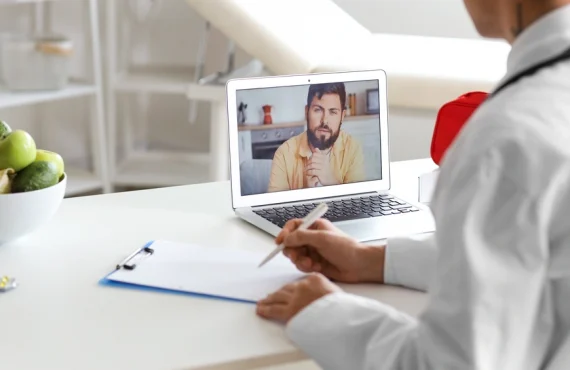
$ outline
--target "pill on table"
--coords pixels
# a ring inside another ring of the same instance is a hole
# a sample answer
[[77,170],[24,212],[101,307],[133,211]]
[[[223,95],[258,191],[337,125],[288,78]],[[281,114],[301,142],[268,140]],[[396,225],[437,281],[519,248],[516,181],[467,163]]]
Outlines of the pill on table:
[[17,287],[16,279],[15,278],[11,278],[7,276],[4,276],[0,281],[0,292],[4,292],[8,291]]

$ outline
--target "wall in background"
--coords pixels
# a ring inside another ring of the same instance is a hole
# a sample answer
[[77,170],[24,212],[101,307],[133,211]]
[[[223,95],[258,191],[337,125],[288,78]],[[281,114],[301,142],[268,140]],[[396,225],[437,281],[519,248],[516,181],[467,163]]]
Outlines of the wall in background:
[[366,27],[374,32],[432,36],[441,37],[474,38],[480,37],[477,33],[469,17],[462,0],[333,0]]
[[[458,37],[477,37],[460,0],[335,0],[340,6],[373,31],[382,32]],[[193,65],[200,34],[204,22],[181,0],[164,0],[160,13],[142,24],[130,17],[130,22],[123,21],[121,25],[133,27],[135,36],[131,41],[132,49],[122,48],[135,63],[144,64],[148,63],[164,65]],[[70,162],[78,164],[87,163],[87,137],[86,123],[89,118],[88,105],[81,98],[71,104],[67,102],[33,109],[17,109],[1,111],[0,115],[17,127],[31,130],[44,148],[59,151]],[[142,127],[135,133],[142,145],[145,141],[142,135],[148,133],[148,147],[165,147],[195,151],[206,151],[209,115],[207,105],[199,104],[198,121],[194,124],[188,123],[188,102],[183,96],[179,97],[152,95],[147,97],[145,105],[137,105],[136,97],[120,102],[134,105],[139,114],[149,116],[149,127]],[[428,155],[425,137],[431,134],[435,112],[403,110],[391,110],[392,159],[403,159]],[[56,30],[69,36],[75,41],[77,58],[73,66],[74,75],[82,75],[86,72],[84,52],[87,46],[80,41],[82,36],[82,1],[63,1],[54,3],[53,23]],[[0,7],[0,31],[25,30],[29,25],[29,5]],[[207,73],[223,69],[225,61],[223,57],[226,47],[226,39],[213,29],[207,60]],[[239,50],[237,62],[239,66],[249,60],[248,56]],[[122,8],[127,7],[128,1],[116,1]],[[417,132],[409,132],[409,127],[417,127]]]

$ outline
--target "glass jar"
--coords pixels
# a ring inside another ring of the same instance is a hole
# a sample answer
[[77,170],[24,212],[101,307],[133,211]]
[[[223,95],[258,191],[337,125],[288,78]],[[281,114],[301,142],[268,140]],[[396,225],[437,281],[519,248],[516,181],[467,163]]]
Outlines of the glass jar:
[[11,35],[3,37],[0,54],[4,83],[9,90],[20,91],[58,90],[66,87],[69,79],[70,60],[73,50],[72,42],[66,37],[42,35],[37,36],[21,35]]

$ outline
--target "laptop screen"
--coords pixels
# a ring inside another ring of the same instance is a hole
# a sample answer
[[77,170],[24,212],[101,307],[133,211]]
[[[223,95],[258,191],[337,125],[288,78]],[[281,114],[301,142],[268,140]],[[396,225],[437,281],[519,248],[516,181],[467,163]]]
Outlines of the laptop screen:
[[236,91],[241,194],[243,196],[355,183],[382,179],[382,170],[379,109],[380,103],[378,80],[339,82],[241,90]]

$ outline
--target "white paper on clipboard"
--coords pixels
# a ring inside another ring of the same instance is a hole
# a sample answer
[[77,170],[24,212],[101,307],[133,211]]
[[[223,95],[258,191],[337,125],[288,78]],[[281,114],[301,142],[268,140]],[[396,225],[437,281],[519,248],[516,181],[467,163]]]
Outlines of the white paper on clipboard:
[[286,285],[305,276],[283,255],[279,255],[262,268],[258,268],[259,262],[264,258],[266,254],[244,250],[228,248],[215,248],[183,243],[167,241],[155,241],[147,247],[152,249],[152,254],[138,261],[134,269],[120,269],[108,275],[106,279],[113,282],[132,284],[142,286],[250,302],[256,302]]

